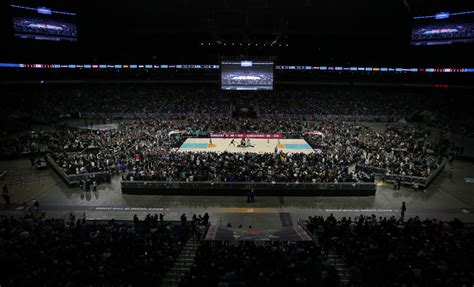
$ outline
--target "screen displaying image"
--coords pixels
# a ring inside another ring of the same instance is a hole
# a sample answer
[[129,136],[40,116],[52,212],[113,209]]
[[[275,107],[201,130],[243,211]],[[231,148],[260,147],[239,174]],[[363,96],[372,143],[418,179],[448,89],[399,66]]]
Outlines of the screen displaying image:
[[246,60],[244,61],[225,61],[221,62],[221,88],[224,90],[273,90],[273,67],[274,65],[272,61],[256,61]]
[[425,45],[445,45],[457,43],[463,43],[474,42],[474,11],[469,11],[465,12],[457,12],[453,13],[445,12],[441,12],[434,15],[413,17],[411,44],[416,46]]
[[59,41],[77,41],[76,13],[72,11],[71,7],[60,5],[45,1],[17,1],[9,5],[12,13],[13,30],[16,38],[40,40]]

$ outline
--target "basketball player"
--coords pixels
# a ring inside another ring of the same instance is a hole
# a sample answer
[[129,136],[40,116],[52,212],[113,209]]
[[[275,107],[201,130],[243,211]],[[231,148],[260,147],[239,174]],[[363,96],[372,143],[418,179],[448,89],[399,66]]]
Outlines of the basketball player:
[[251,142],[250,138],[247,138],[247,147],[254,147],[251,143]]
[[232,139],[230,143],[229,142],[229,147],[231,144],[234,148],[235,146],[235,139]]

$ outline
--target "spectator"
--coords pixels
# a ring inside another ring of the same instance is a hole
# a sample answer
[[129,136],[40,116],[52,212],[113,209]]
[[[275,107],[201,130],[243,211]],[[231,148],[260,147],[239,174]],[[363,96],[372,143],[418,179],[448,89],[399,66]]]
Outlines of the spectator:
[[406,207],[406,206],[405,202],[402,203],[401,212],[401,218],[403,222],[404,218],[407,208]]
[[8,208],[10,204],[10,196],[8,192],[8,189],[4,189],[3,192],[2,196],[5,202],[5,208]]
[[39,202],[35,199],[32,200],[32,205],[33,211],[37,212],[35,213],[39,212]]

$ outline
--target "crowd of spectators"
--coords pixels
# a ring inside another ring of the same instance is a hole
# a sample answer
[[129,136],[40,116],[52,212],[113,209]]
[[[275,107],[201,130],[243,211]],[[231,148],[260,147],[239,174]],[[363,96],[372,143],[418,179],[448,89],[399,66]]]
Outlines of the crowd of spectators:
[[[383,89],[334,87],[318,88],[301,87],[247,94],[236,92],[227,93],[201,85],[185,87],[181,86],[92,85],[87,87],[65,88],[47,87],[38,91],[39,96],[30,100],[23,96],[18,96],[18,105],[1,107],[8,113],[28,114],[31,110],[46,115],[84,118],[84,126],[90,127],[91,123],[121,122],[119,129],[100,130],[80,129],[57,125],[42,131],[37,131],[3,139],[0,148],[0,157],[4,158],[48,153],[67,174],[85,174],[93,172],[124,172],[124,178],[163,180],[204,181],[232,181],[241,180],[299,182],[353,182],[370,180],[371,176],[360,169],[349,171],[349,167],[354,164],[377,168],[390,175],[417,176],[426,177],[439,166],[441,159],[439,155],[445,154],[446,150],[434,144],[425,129],[391,126],[385,131],[378,131],[358,123],[369,116],[382,117],[388,121],[406,118],[426,108],[433,114],[442,114],[440,103],[447,103],[450,109],[458,102],[436,96],[427,100],[422,95],[415,97],[411,91],[388,91]],[[302,138],[304,131],[322,131],[324,137],[305,135],[305,139],[318,153],[311,155],[301,155],[269,154],[265,155],[214,153],[203,154],[177,153],[177,149],[187,136],[207,136],[211,133],[281,133],[287,138]],[[231,117],[233,105],[242,106],[246,102],[256,108],[258,118],[235,118]],[[17,88],[7,93],[27,93],[29,89]],[[180,131],[177,135],[169,136],[173,131]],[[318,115],[333,118],[317,118]],[[336,116],[345,116],[342,121]]]
[[307,155],[302,153],[286,154],[281,152],[261,154],[251,153],[193,153],[189,152],[185,153],[177,152],[155,157],[150,157],[138,163],[125,175],[125,179],[165,181],[188,181],[247,182],[335,182],[345,182],[374,181],[368,174],[361,172],[357,173],[349,172],[348,167],[350,163],[341,157],[339,160],[314,153]]
[[[349,123],[343,123],[337,122],[325,122],[319,123],[314,127],[321,131],[326,136],[322,137],[306,137],[306,140],[315,148],[322,148],[324,153],[328,153],[334,157],[344,155],[357,159],[355,161],[362,166],[367,166],[381,169],[384,174],[391,175],[426,177],[430,175],[442,162],[442,155],[447,153],[448,147],[445,143],[440,142],[435,144],[433,139],[430,139],[430,133],[426,130],[397,124],[389,125],[383,132],[360,125]],[[331,145],[335,149],[324,149],[324,148]]]
[[307,227],[310,232],[314,234],[319,245],[325,250],[334,250],[344,259],[350,271],[350,286],[471,286],[474,281],[474,268],[472,260],[474,253],[472,242],[474,238],[474,232],[470,229],[464,227],[463,223],[456,219],[452,221],[445,221],[433,219],[422,220],[417,217],[406,220],[393,218],[378,218],[374,215],[366,217],[336,219],[332,215],[326,218],[317,216],[309,218]]
[[[261,113],[270,116],[277,114],[304,115],[336,115],[388,117],[395,119],[411,116],[417,109],[418,105],[413,105],[414,100],[409,101],[410,94],[405,92],[401,93],[397,93],[393,91],[384,91],[379,89],[341,88],[332,88],[316,89],[309,87],[303,88],[300,87],[296,88],[289,88],[265,97],[262,96],[255,98]],[[396,98],[396,101],[390,100],[390,98]],[[410,101],[412,105],[408,104]]]
[[[22,155],[23,153],[48,152],[52,158],[65,173],[71,175],[98,172],[123,172],[124,179],[170,181],[226,181],[287,182],[364,182],[373,180],[372,175],[360,169],[352,170],[351,165],[358,164],[383,169],[386,174],[418,176],[426,177],[437,168],[441,161],[440,155],[446,151],[432,143],[427,132],[421,129],[396,125],[390,126],[384,131],[377,131],[364,125],[352,122],[332,121],[309,122],[296,119],[271,119],[259,120],[226,118],[222,120],[204,117],[172,120],[137,120],[124,122],[116,129],[95,130],[64,127],[28,134],[13,140],[7,144],[2,145],[2,156]],[[305,140],[311,145],[316,152],[308,155],[300,154],[287,154],[280,151],[266,154],[246,153],[195,153],[177,151],[181,144],[188,136],[206,136],[212,133],[281,133],[286,137],[302,138],[305,131],[320,131],[323,135],[304,135]],[[175,130],[183,131],[184,134],[168,134]]]
[[402,118],[422,120],[429,125],[448,131],[470,135],[474,133],[474,124],[469,108],[472,103],[469,97],[462,92],[446,90],[420,90],[393,88],[355,87],[310,87],[304,86],[280,88],[273,91],[246,92],[230,91],[222,91],[211,85],[189,85],[185,86],[171,85],[110,85],[100,85],[56,87],[46,86],[35,91],[24,87],[12,87],[2,92],[7,97],[14,98],[15,101],[5,103],[0,110],[6,114],[29,118],[37,122],[50,123],[64,117],[98,118],[102,119],[125,118],[164,118],[213,117],[222,118],[231,116],[233,106],[243,102],[255,108],[260,116],[268,118],[282,117],[286,120],[290,117],[320,119],[329,116],[342,116],[346,119],[352,119],[372,121],[396,121]]
[[348,281],[345,286],[471,286],[474,281],[474,267],[471,259],[474,254],[474,249],[471,243],[474,238],[474,230],[464,227],[463,223],[457,219],[450,221],[431,219],[422,220],[416,217],[407,220],[381,217],[377,218],[375,215],[336,219],[332,214],[326,218],[318,216],[309,218],[306,224],[307,230],[314,236],[315,242],[267,242],[263,243],[247,242],[232,243],[228,242],[203,243],[197,251],[195,261],[191,269],[181,280],[180,286],[340,286],[340,275],[328,260],[328,254],[334,254],[343,260],[349,273]]
[[436,145],[429,140],[429,133],[422,130],[411,128],[403,128],[405,129],[391,127],[382,135],[374,132],[368,137],[361,144],[365,151],[363,164],[369,166],[383,169],[386,174],[393,175],[425,177],[429,176],[433,170],[437,168],[441,163],[442,159],[438,154],[446,154],[448,147],[442,144]]
[[[318,216],[309,218],[306,222],[306,229],[315,237],[313,242],[255,242],[251,241],[231,242],[201,242],[190,270],[181,278],[179,286],[340,286],[340,276],[333,261],[328,260],[328,254],[335,254],[343,260],[349,273],[347,286],[470,286],[474,283],[473,249],[474,231],[457,219],[450,221],[414,218],[402,219],[371,216],[345,217],[338,219],[331,215],[326,218]],[[182,250],[186,241],[196,232],[196,226],[207,225],[208,215],[193,218],[189,223],[185,215],[181,215],[181,222],[166,222],[161,215],[147,215],[142,221],[135,215],[133,221],[87,221],[71,214],[67,220],[49,218],[38,211],[30,211],[17,218],[4,216],[0,218],[0,284],[7,286],[97,286],[138,286],[159,285]]]
[[107,222],[87,221],[83,218],[77,219],[71,214],[68,220],[50,219],[43,214],[29,213],[20,218],[0,217],[0,285],[5,286],[154,286],[158,286],[166,273],[176,259],[193,231],[192,224],[167,222],[157,215],[148,215],[143,221],[135,217],[134,221],[118,222],[111,220]]
[[188,274],[181,279],[179,287],[202,286],[318,286],[332,287],[339,286],[339,277],[335,267],[328,264],[321,254],[321,249],[312,242],[268,242],[264,245],[253,242],[240,242],[236,245],[226,242],[224,243],[203,243],[197,251],[194,263]]
[[303,120],[287,118],[285,119],[272,119],[268,118],[264,119],[254,119],[219,117],[205,117],[201,118],[197,118],[187,119],[182,121],[182,127],[186,129],[190,134],[201,133],[264,133],[273,134],[280,133],[291,136],[293,134],[299,137],[306,128],[307,123]]

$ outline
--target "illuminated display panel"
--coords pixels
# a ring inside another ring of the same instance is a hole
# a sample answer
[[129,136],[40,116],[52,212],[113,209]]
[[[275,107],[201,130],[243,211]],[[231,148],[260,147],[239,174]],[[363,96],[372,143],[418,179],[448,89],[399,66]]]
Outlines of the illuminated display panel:
[[78,40],[77,21],[77,15],[74,8],[73,1],[36,1],[18,0],[10,3],[10,8],[12,16],[12,24],[15,37],[23,39],[43,40],[52,41],[67,41],[74,42]]
[[221,66],[221,89],[226,90],[273,90],[273,83],[274,65],[273,61],[259,61],[243,60],[241,61],[222,61]]
[[422,16],[418,16],[413,18],[412,32],[411,37],[411,44],[417,46],[440,45],[447,45],[457,43],[470,43],[474,42],[474,11],[466,11],[453,13],[447,12],[441,12],[434,15]]

